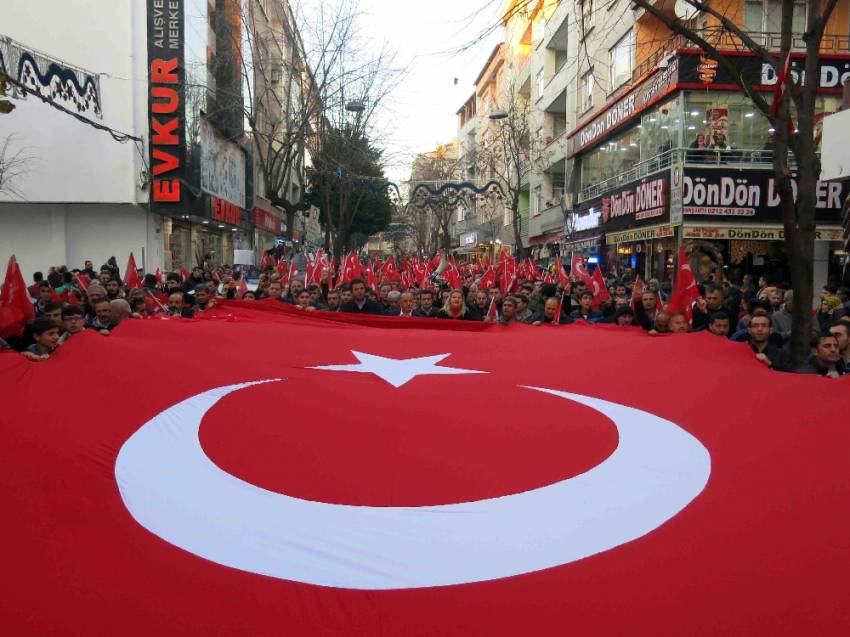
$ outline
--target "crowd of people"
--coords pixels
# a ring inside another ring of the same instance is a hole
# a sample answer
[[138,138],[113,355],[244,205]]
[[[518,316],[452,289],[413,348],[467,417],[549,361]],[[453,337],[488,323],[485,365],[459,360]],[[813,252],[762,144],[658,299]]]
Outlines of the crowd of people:
[[289,281],[273,268],[267,268],[250,288],[241,274],[225,266],[214,271],[196,266],[191,273],[170,272],[161,278],[150,273],[138,276],[139,286],[127,286],[113,261],[96,271],[88,260],[81,269],[50,268],[47,277],[37,271],[28,290],[34,302],[34,319],[27,324],[22,336],[0,340],[0,349],[16,351],[33,361],[44,361],[63,343],[85,329],[108,335],[126,320],[150,317],[198,318],[223,299],[246,301],[272,299],[306,312],[319,311],[471,321],[487,321],[501,324],[522,323],[539,326],[572,323],[577,321],[639,327],[653,335],[706,331],[720,338],[737,341],[750,348],[757,359],[773,370],[838,377],[850,370],[850,301],[847,288],[828,287],[822,291],[821,306],[814,316],[809,358],[801,365],[792,365],[788,344],[791,333],[793,291],[780,289],[764,276],[756,282],[747,275],[737,286],[727,281],[700,285],[700,295],[690,312],[665,310],[666,292],[657,281],[608,280],[608,300],[600,303],[583,278],[556,285],[531,276],[511,286],[510,294],[504,294],[497,284],[479,290],[474,276],[467,276],[460,287],[450,288],[434,277],[422,286],[403,286],[399,279],[371,285],[358,278],[329,287],[327,273],[317,284],[295,274]]

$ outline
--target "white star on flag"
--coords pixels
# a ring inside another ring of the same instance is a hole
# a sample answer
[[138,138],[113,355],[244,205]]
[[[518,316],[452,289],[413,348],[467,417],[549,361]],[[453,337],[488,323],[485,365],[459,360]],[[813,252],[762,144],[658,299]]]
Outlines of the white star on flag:
[[308,367],[314,369],[330,371],[344,371],[374,374],[397,388],[405,384],[417,376],[424,375],[484,374],[488,372],[448,367],[436,366],[439,362],[451,355],[445,354],[407,359],[397,359],[368,354],[351,350],[353,354],[360,362],[356,364],[344,364]]

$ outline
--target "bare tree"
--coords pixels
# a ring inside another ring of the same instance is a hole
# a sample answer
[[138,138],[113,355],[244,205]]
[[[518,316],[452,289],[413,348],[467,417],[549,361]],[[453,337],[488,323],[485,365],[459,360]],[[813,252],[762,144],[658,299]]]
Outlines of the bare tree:
[[522,221],[519,209],[521,195],[535,166],[533,159],[530,125],[530,107],[527,96],[518,91],[513,83],[509,83],[500,98],[503,116],[491,123],[482,137],[475,155],[478,174],[494,178],[501,184],[503,198],[503,204],[507,209],[512,227],[516,253],[523,258],[526,252],[522,242]]
[[7,195],[11,197],[23,198],[23,194],[18,188],[16,182],[28,171],[33,158],[27,154],[27,149],[23,147],[14,149],[15,136],[11,134],[4,138],[0,147],[0,195]]
[[411,183],[411,202],[430,216],[433,221],[431,227],[436,239],[435,244],[446,250],[450,249],[452,216],[457,214],[458,207],[461,203],[461,194],[457,189],[455,181],[458,174],[458,162],[456,157],[443,153],[435,152],[417,156],[414,162]]
[[[768,119],[775,130],[773,166],[782,213],[792,286],[799,302],[794,303],[792,313],[791,355],[797,364],[809,353],[808,341],[812,332],[811,301],[814,297],[813,270],[817,185],[821,171],[821,162],[817,151],[815,114],[821,51],[826,26],[836,7],[837,0],[805,3],[807,27],[803,33],[795,33],[793,29],[795,0],[781,0],[780,49],[778,53],[771,51],[726,14],[723,9],[701,0],[684,0],[706,17],[703,29],[665,12],[649,0],[632,0],[634,4],[653,16],[673,33],[696,45],[737,83],[759,111]],[[801,40],[805,50],[804,76],[809,81],[801,82],[792,74],[778,104],[774,105],[754,88],[745,69],[732,57],[725,54],[729,47],[750,53],[781,76],[783,64],[796,42]],[[796,189],[793,182],[795,172],[797,180]]]

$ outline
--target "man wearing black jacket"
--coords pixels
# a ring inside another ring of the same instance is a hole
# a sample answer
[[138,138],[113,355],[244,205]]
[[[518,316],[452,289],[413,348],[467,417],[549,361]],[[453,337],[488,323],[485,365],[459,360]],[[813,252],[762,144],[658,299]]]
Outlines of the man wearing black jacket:
[[420,293],[419,307],[415,308],[411,314],[416,317],[436,318],[439,313],[440,308],[434,306],[433,301],[434,297],[432,291],[423,289]]
[[345,312],[367,314],[383,314],[383,308],[377,303],[371,300],[366,297],[366,289],[364,281],[360,279],[354,279],[351,283],[351,287],[352,299],[341,306],[340,311]]
[[785,350],[770,343],[770,336],[773,330],[772,324],[769,317],[765,315],[756,315],[751,318],[748,329],[748,345],[755,354],[757,360],[762,362],[772,369],[780,371],[790,371],[790,360],[788,354]]

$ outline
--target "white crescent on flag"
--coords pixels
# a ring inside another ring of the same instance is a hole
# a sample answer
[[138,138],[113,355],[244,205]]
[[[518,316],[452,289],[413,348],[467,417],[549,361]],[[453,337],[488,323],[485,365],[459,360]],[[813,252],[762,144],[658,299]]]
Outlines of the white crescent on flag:
[[537,387],[526,388],[586,405],[611,419],[619,432],[619,445],[607,459],[586,473],[530,491],[477,501],[431,506],[380,507],[332,504],[301,499],[260,488],[222,470],[203,452],[198,433],[205,414],[221,399],[244,388],[274,382],[280,379],[221,386],[191,397],[163,411],[136,431],[123,445],[116,460],[115,475],[122,500],[133,518],[151,533],[195,555],[232,568],[283,579],[331,587],[374,590],[431,587],[498,579],[562,565],[611,549],[646,535],[683,510],[704,489],[711,471],[710,454],[698,440],[672,422],[643,411],[597,398]]

